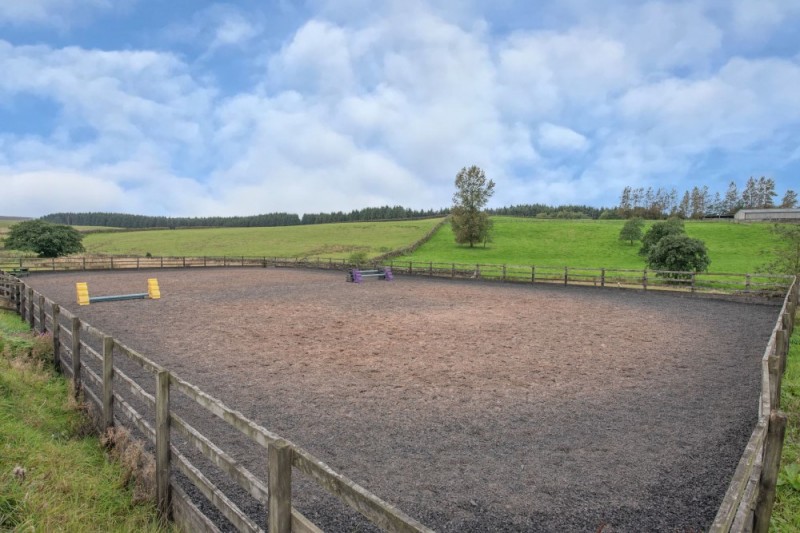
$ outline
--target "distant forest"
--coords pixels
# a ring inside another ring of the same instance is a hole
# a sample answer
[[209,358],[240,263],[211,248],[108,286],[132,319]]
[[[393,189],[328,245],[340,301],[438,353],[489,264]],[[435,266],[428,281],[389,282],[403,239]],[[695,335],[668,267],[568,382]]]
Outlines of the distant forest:
[[[134,229],[157,228],[222,227],[266,227],[304,225],[345,222],[401,220],[437,217],[449,214],[450,209],[426,210],[416,210],[399,206],[386,206],[354,210],[349,212],[317,213],[307,213],[301,217],[296,214],[286,213],[273,213],[250,216],[212,217],[168,217],[99,212],[79,213],[55,213],[40,217],[46,221],[59,224]],[[486,210],[493,215],[545,218],[596,219],[605,211],[594,207],[578,205],[550,206],[542,204],[524,204],[513,206]]]
[[385,206],[383,207],[354,210],[348,213],[344,212],[305,214],[301,217],[291,213],[272,213],[249,216],[215,217],[169,217],[100,212],[78,213],[54,213],[41,217],[42,220],[59,224],[137,229],[152,228],[225,227],[263,227],[286,226],[344,222],[390,220],[396,220],[444,216],[449,210],[415,210],[397,206]]

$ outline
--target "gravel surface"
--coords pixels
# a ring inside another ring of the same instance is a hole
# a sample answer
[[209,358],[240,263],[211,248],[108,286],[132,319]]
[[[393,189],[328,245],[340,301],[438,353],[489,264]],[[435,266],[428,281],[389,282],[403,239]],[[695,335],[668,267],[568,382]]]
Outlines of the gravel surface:
[[[119,272],[83,272],[31,276],[27,281],[50,298],[274,432],[303,447],[341,473],[438,531],[683,531],[704,529],[710,524],[756,420],[760,360],[777,317],[778,307],[654,292],[397,277],[393,282],[346,283],[344,273],[239,268]],[[297,507],[328,531],[370,531],[358,518],[299,478],[295,488]],[[217,425],[214,416],[187,411],[186,418],[262,476],[266,452],[248,445],[238,433]],[[87,281],[92,295],[144,292],[147,277],[158,277],[163,299],[110,302],[79,308],[74,303],[74,282]],[[263,507],[234,493],[257,522],[264,525]]]

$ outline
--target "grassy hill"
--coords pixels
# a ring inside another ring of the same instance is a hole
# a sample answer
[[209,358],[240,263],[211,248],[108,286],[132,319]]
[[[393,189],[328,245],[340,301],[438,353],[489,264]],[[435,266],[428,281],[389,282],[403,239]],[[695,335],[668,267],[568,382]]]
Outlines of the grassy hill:
[[[493,241],[485,249],[481,246],[474,248],[456,245],[449,226],[443,227],[433,238],[414,253],[399,259],[421,261],[477,263],[499,263],[523,265],[623,268],[644,268],[644,260],[636,254],[640,245],[620,241],[618,235],[625,221],[575,220],[546,220],[506,217],[493,217],[494,225]],[[758,267],[769,260],[769,250],[775,242],[768,224],[738,224],[727,221],[686,221],[687,235],[705,241],[711,259],[710,272],[756,272]],[[653,223],[648,221],[646,228]]]
[[148,252],[155,256],[232,256],[323,257],[343,258],[355,252],[362,252],[374,256],[412,243],[420,239],[442,219],[425,219],[404,221],[327,224],[278,227],[183,229],[103,233],[89,234],[84,239],[84,245],[89,253],[144,255]]
[[[87,234],[83,242],[89,253],[167,256],[233,256],[324,257],[345,258],[357,251],[373,256],[411,244],[431,230],[441,218],[405,221],[345,223],[261,228],[221,228],[131,231]],[[495,228],[493,239],[486,247],[471,248],[456,245],[449,226],[444,226],[430,241],[404,260],[468,263],[483,263],[600,268],[644,268],[644,260],[637,255],[639,244],[630,245],[617,239],[624,221],[572,220],[546,220],[510,217],[493,217]],[[704,240],[711,256],[710,272],[755,272],[771,258],[769,252],[775,241],[768,224],[739,224],[728,221],[686,221],[688,235]],[[0,232],[14,221],[0,221]]]

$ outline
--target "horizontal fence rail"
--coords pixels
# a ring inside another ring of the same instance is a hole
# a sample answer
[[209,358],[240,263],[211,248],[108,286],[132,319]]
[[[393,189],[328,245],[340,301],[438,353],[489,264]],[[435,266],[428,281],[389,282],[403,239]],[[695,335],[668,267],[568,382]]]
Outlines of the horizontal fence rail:
[[56,271],[147,269],[238,267],[287,268],[307,268],[344,271],[354,267],[368,267],[389,266],[394,274],[445,278],[476,279],[518,283],[543,283],[586,286],[760,296],[783,296],[793,281],[793,276],[756,273],[723,273],[668,271],[660,271],[645,269],[628,269],[533,265],[476,264],[391,260],[381,263],[368,261],[363,264],[353,264],[343,258],[296,258],[229,256],[179,257],[103,256],[84,256],[53,258],[16,257],[0,257],[0,270],[17,275],[27,275],[33,272]]
[[[265,525],[270,533],[294,531],[319,532],[318,528],[291,505],[292,472],[293,468],[382,529],[395,532],[429,532],[428,528],[332,469],[302,449],[276,435],[127,346],[90,325],[25,284],[21,277],[0,272],[0,296],[37,332],[53,334],[54,365],[71,376],[76,396],[82,393],[94,408],[101,430],[127,421],[156,446],[156,468],[157,502],[162,515],[174,517],[191,530],[214,531],[215,525],[197,508],[177,482],[176,472],[181,472],[232,525],[243,532],[265,530],[252,520],[177,446],[177,436],[226,475],[228,479],[268,509]],[[443,263],[397,262],[391,262],[392,270],[410,275],[481,279],[527,283],[548,283],[608,287],[656,288],[730,294],[784,294],[783,305],[761,361],[761,391],[758,398],[759,418],[709,531],[716,532],[768,531],[787,416],[780,411],[780,387],[800,292],[800,284],[795,277],[748,274],[705,274],[608,269]],[[172,389],[261,448],[269,465],[267,479],[261,479],[174,411],[170,398]],[[241,258],[236,266],[292,266],[339,269],[346,268],[345,262],[273,260]],[[149,257],[159,265],[196,266],[197,258],[166,261]],[[26,274],[37,267],[25,262],[15,265],[17,274]],[[151,392],[130,373],[133,369],[150,381]],[[207,258],[201,258],[205,267],[218,266]],[[113,268],[132,263],[116,259]],[[225,257],[219,266],[234,266]],[[138,260],[137,268],[152,268]],[[141,411],[154,411],[151,417]]]

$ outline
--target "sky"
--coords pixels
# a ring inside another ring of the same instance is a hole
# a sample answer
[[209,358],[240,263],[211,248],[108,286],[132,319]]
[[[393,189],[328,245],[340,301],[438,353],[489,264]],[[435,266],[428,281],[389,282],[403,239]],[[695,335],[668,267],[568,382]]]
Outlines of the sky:
[[385,205],[432,209],[451,206],[455,176],[461,168],[477,164],[496,185],[490,207],[533,203],[614,206],[624,186],[685,189],[704,185],[723,194],[730,180],[742,187],[749,176],[774,178],[779,196],[800,183],[800,0],[718,0],[670,1],[600,0],[481,1],[413,0],[245,0],[218,3],[188,0],[0,0],[0,215],[33,217],[55,212],[101,211],[174,216],[216,216],[343,211]]

